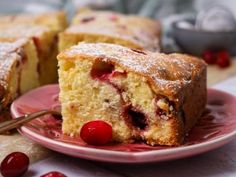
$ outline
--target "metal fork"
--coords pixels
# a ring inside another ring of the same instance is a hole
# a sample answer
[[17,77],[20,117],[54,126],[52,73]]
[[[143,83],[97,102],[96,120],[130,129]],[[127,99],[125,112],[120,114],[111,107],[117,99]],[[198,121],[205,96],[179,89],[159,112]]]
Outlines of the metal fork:
[[61,116],[61,113],[57,111],[53,110],[41,110],[43,111],[33,112],[35,113],[26,114],[23,116],[19,117],[15,119],[13,119],[0,123],[0,134],[13,129],[16,128],[17,128],[30,121],[38,117],[48,114],[56,115],[57,116]]

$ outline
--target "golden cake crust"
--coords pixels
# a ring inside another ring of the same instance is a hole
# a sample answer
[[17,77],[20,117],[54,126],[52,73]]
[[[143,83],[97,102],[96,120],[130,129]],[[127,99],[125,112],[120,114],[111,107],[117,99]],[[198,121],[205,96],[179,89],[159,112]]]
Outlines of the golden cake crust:
[[7,76],[9,73],[9,68],[12,64],[13,62],[18,61],[20,60],[20,56],[24,55],[24,50],[23,52],[22,46],[26,44],[27,43],[27,39],[21,39],[13,43],[8,42],[4,42],[4,44],[2,40],[0,43],[0,57],[1,55],[0,62],[0,78],[1,82],[0,84],[4,87],[6,87],[7,82],[6,81]]
[[1,15],[0,18],[0,24],[3,25],[11,24],[12,25],[21,25],[19,24],[28,25],[38,25],[45,26],[49,28],[58,32],[62,31],[67,25],[66,17],[64,13],[65,12],[59,11],[55,12],[52,12],[40,14],[27,14],[9,15]]
[[61,40],[68,40],[69,37],[74,38],[78,37],[84,39],[78,39],[77,43],[82,41],[88,37],[88,40],[93,40],[89,38],[99,39],[97,41],[88,41],[91,42],[103,42],[107,41],[109,43],[115,43],[130,47],[142,49],[147,49],[153,51],[160,51],[160,26],[159,22],[147,18],[130,15],[124,15],[116,12],[106,11],[93,11],[87,10],[89,11],[83,11],[77,14],[74,18],[70,27],[65,30],[61,35]]
[[25,38],[27,37],[29,38],[36,37],[34,38],[38,37],[38,38],[46,33],[49,33],[50,31],[47,27],[39,25],[27,24],[16,24],[14,27],[10,24],[6,24],[4,25],[0,24],[0,39],[5,40],[7,40],[8,39],[13,41],[14,39],[16,40],[21,38]]
[[153,87],[156,93],[162,94],[167,96],[171,100],[180,102],[183,101],[183,88],[188,86],[195,76],[196,78],[198,73],[204,71],[206,67],[206,65],[204,61],[194,57],[188,55],[180,54],[170,54],[170,55],[159,53],[153,53],[148,51],[144,51],[133,49],[128,48],[116,45],[109,45],[100,43],[96,44],[90,44],[80,43],[80,45],[74,46],[59,55],[58,58],[68,59],[73,59],[80,55],[83,56],[92,56],[109,63],[114,63],[123,67],[130,71],[137,73],[147,78]]

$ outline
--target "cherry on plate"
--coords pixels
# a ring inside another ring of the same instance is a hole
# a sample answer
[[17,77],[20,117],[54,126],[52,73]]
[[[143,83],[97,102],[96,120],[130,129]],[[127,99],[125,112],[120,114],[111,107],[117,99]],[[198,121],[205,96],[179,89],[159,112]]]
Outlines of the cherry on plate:
[[217,54],[217,58],[216,63],[219,67],[224,68],[230,66],[230,57],[229,52],[228,52],[224,50],[223,51],[219,51]]
[[0,169],[1,173],[4,177],[19,177],[23,175],[28,169],[29,163],[29,159],[27,155],[21,152],[13,152],[5,157],[1,163]]
[[216,55],[214,51],[210,50],[206,50],[205,52],[204,50],[203,57],[203,58],[207,64],[214,64],[216,61]]
[[53,171],[48,173],[47,173],[41,176],[42,177],[67,177],[67,176],[57,171]]
[[117,16],[119,15],[113,14],[108,17],[111,21],[117,21],[119,17]]
[[85,123],[81,129],[80,133],[80,137],[88,144],[93,145],[104,145],[108,143],[112,138],[112,129],[111,125],[103,121],[99,120],[97,120],[88,122],[86,124]]

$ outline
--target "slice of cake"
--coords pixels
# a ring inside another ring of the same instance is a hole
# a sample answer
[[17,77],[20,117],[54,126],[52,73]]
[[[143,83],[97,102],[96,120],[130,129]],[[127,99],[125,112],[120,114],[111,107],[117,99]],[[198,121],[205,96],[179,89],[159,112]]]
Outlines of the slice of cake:
[[171,54],[169,55],[127,48],[119,45],[102,43],[92,44],[81,43],[59,54],[58,58],[59,62],[59,71],[60,99],[62,107],[63,122],[62,127],[64,133],[73,136],[79,134],[81,127],[87,122],[94,120],[102,120],[107,122],[112,125],[113,133],[113,140],[120,142],[128,142],[141,139],[151,145],[178,145],[182,143],[186,134],[195,124],[200,117],[204,109],[206,102],[206,64],[201,60],[187,55],[179,54]]
[[52,30],[56,31],[57,32],[63,31],[67,26],[67,21],[64,12],[60,11],[56,12],[52,12],[40,14],[27,14],[9,15],[4,15],[0,16],[0,24],[7,24],[11,23],[13,25],[17,25],[22,24],[26,25],[27,24],[36,25],[40,25],[48,27]]
[[37,69],[38,59],[36,49],[32,40],[22,39],[12,43],[8,42],[0,42],[0,104],[1,109],[6,109],[7,107],[15,97],[28,91],[34,88],[39,86],[39,77]]
[[109,43],[113,43],[133,48],[142,49],[147,49],[153,51],[160,51],[160,24],[156,21],[147,18],[130,15],[124,15],[116,12],[104,11],[95,11],[87,10],[79,13],[75,16],[72,23],[70,27],[60,34],[59,41],[59,50],[61,51],[73,45],[75,45],[82,41],[94,43],[98,42]]
[[57,82],[57,63],[56,56],[58,52],[57,43],[58,37],[58,33],[65,28],[66,24],[65,15],[59,11],[58,13],[54,13],[38,15],[33,15],[25,14],[13,16],[0,16],[0,41],[14,41],[23,38],[28,38],[32,39],[37,49],[37,54],[39,58],[39,67],[38,67],[40,79],[40,84],[42,85],[50,83]]

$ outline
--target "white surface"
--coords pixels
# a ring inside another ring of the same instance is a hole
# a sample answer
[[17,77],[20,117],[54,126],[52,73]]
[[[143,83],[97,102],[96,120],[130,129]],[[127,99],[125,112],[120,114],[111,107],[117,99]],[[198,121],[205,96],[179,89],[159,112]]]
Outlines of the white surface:
[[[29,172],[27,173],[26,177],[37,177],[41,175],[50,171],[59,171],[63,173],[69,177],[158,177],[217,177],[236,177],[236,139],[234,141],[216,150],[196,156],[189,158],[182,159],[168,162],[147,164],[133,165],[110,164],[94,162],[90,162],[85,160],[77,159],[59,154],[57,154],[53,157],[39,162],[30,166]],[[218,84],[213,87],[230,93],[236,95],[236,77],[232,78]]]
[[225,91],[231,94],[236,96],[236,76],[233,77],[228,79],[220,83],[213,86],[213,88],[214,88]]
[[68,177],[118,177],[122,177],[121,175],[111,172],[108,170],[99,167],[98,168],[94,162],[94,164],[84,160],[73,158],[59,154],[58,154],[54,157],[52,157],[45,160],[39,162],[31,166],[30,167],[28,173],[23,177],[38,177],[42,175],[51,171],[57,171],[61,172],[67,176]]
[[221,5],[226,7],[230,9],[233,13],[236,18],[236,1],[234,0],[194,0],[194,8],[198,11],[202,10],[203,9],[207,9],[213,5]]

